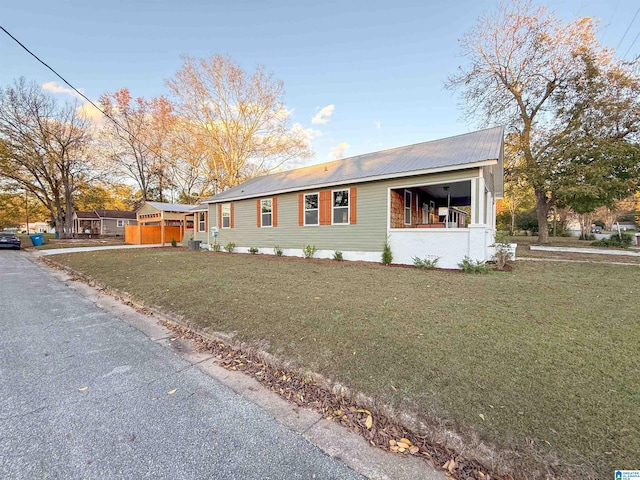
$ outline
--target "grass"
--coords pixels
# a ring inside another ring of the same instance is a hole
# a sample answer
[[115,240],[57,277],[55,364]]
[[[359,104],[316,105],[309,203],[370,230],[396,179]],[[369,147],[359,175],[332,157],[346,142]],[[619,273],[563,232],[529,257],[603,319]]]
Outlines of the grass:
[[523,465],[536,460],[554,464],[561,478],[608,478],[615,469],[636,469],[640,442],[640,357],[636,351],[640,330],[638,302],[638,267],[597,265],[572,263],[520,262],[512,272],[478,276],[459,273],[264,256],[185,252],[167,248],[56,255],[57,260],[148,303],[184,315],[204,329],[235,333],[239,340],[253,342],[305,369],[312,370],[397,409],[409,409],[431,425],[440,424],[466,434],[473,432],[482,440],[519,452],[520,476],[533,476]]

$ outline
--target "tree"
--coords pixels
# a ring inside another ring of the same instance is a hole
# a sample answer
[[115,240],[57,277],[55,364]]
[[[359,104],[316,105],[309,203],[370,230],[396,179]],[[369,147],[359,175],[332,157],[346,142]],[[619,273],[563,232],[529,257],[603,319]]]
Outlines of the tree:
[[[529,0],[516,0],[512,2],[502,1],[494,14],[485,16],[460,40],[462,53],[470,62],[447,80],[447,88],[462,90],[468,112],[489,122],[504,123],[510,132],[506,139],[523,159],[514,172],[534,189],[540,243],[548,242],[548,216],[562,189],[585,173],[577,159],[593,156],[599,167],[616,156],[616,150],[628,147],[638,129],[637,77],[631,68],[613,60],[612,53],[596,43],[594,21],[588,17],[564,24],[543,7],[533,8]],[[615,126],[625,127],[618,131],[601,121],[587,132],[579,133],[582,119],[595,118],[605,110],[615,115]],[[580,146],[585,147],[589,139],[598,144],[591,152],[565,151],[571,139],[584,139]],[[588,100],[597,90],[585,87],[584,80],[604,85],[605,80],[613,80],[616,84],[599,92],[593,105]],[[633,114],[626,116],[610,109],[626,103],[636,109]],[[617,168],[605,169],[615,177]],[[624,95],[618,100],[616,94]]]
[[114,120],[105,122],[102,132],[102,138],[108,152],[110,161],[125,175],[137,183],[143,200],[164,200],[164,190],[172,185],[167,176],[168,162],[164,159],[167,151],[168,120],[172,110],[170,102],[162,97],[147,100],[141,97],[134,100],[126,87],[114,93],[104,93],[100,99],[101,108]]
[[80,181],[89,177],[90,165],[88,160],[90,137],[88,120],[79,115],[77,105],[67,104],[60,106],[35,83],[29,84],[22,78],[11,87],[0,90],[0,176],[8,180],[10,186],[28,190],[47,209],[56,228],[62,238],[70,237],[72,230],[73,199]]
[[229,58],[222,56],[214,56],[208,59],[196,59],[184,56],[182,67],[167,84],[175,98],[176,109],[181,117],[185,130],[193,140],[192,150],[184,150],[184,157],[196,154],[189,162],[196,167],[204,160],[210,186],[216,182],[220,189],[232,187],[251,177],[267,172],[294,158],[307,157],[310,153],[306,140],[288,124],[290,115],[283,103],[283,83],[276,80],[260,66],[250,75]]

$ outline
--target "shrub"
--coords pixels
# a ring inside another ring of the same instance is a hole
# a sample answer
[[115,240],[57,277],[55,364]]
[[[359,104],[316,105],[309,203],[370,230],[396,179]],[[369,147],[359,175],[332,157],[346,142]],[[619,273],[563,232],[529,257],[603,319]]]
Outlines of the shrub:
[[333,259],[338,261],[342,261],[343,259],[343,254],[341,251],[337,250],[333,252]]
[[283,249],[277,245],[273,247],[273,250],[275,255],[280,257],[281,256],[283,255]]
[[613,233],[609,239],[603,239],[595,241],[591,243],[592,246],[626,248],[632,244],[633,238],[630,234],[626,233]]
[[233,253],[234,250],[236,245],[232,242],[228,242],[224,247],[225,250],[229,253]]
[[458,264],[462,271],[466,273],[481,274],[486,274],[490,272],[491,267],[483,261],[473,260],[466,255],[463,260]]
[[259,250],[257,247],[250,247],[248,250],[249,253],[252,254],[257,254]]
[[432,269],[436,268],[440,257],[433,255],[428,255],[423,258],[417,257],[413,257],[414,266],[418,268],[425,269]]
[[221,247],[220,244],[216,243],[214,243],[212,248],[214,252],[219,252],[221,251]]
[[317,253],[317,248],[313,245],[305,245],[303,248],[303,252],[304,258],[314,258],[316,251]]
[[592,241],[596,239],[595,235],[590,233],[588,234],[581,234],[579,238],[579,240]]
[[176,239],[172,237],[171,242],[171,246],[175,248],[176,246],[177,248],[177,243]]
[[383,249],[382,256],[381,260],[383,264],[388,265],[392,263],[393,259],[391,248],[389,243],[388,236],[385,236],[385,240],[383,245]]

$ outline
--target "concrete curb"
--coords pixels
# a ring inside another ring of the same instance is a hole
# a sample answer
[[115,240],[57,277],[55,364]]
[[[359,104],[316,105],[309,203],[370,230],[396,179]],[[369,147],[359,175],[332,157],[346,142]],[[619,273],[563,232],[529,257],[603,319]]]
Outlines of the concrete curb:
[[595,249],[591,249],[575,247],[552,247],[532,245],[528,248],[533,251],[567,252],[570,253],[593,254],[607,255],[626,256],[640,256],[640,252],[633,252],[625,250],[615,250]]
[[[162,312],[144,305],[137,305],[119,292],[125,302],[107,293],[91,279],[51,260],[29,253],[27,257],[46,272],[93,302],[99,307],[135,328],[153,341],[171,349],[174,353],[263,409],[279,422],[297,433],[330,456],[339,460],[357,472],[369,478],[382,480],[402,478],[410,478],[420,480],[446,480],[447,476],[420,458],[397,455],[372,446],[361,436],[334,422],[324,419],[320,413],[293,405],[275,393],[270,391],[253,378],[241,372],[227,370],[219,366],[211,354],[194,351],[192,341],[175,338],[173,332],[158,323],[165,320],[188,327],[188,322],[171,317]],[[150,314],[144,314],[139,310],[148,310]]]

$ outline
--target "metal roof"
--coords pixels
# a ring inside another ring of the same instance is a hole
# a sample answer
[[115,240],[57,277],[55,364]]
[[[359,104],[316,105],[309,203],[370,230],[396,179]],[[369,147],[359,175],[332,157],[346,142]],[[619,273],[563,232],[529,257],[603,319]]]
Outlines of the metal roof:
[[147,201],[146,204],[150,205],[158,210],[170,212],[178,212],[182,213],[191,211],[189,210],[194,207],[193,205],[177,204],[158,202]]
[[422,143],[357,156],[340,160],[252,178],[241,184],[205,200],[207,204],[268,195],[272,194],[347,183],[353,183],[425,173],[432,170],[451,168],[458,169],[482,162],[496,161],[500,158],[504,139],[504,127],[495,127],[474,132]]

